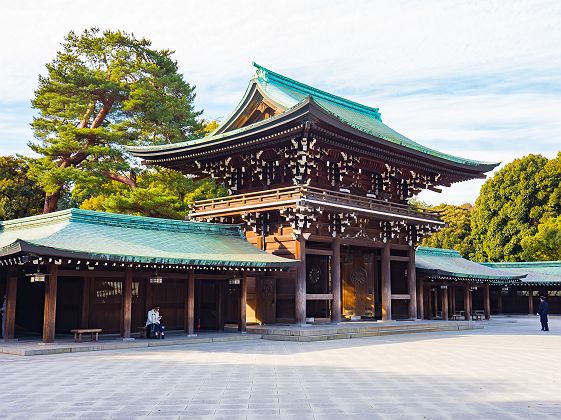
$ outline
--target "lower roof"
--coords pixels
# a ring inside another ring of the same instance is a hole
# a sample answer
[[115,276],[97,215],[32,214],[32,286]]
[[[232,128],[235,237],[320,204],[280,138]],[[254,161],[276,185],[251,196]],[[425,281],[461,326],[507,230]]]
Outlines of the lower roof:
[[197,267],[276,268],[289,268],[295,265],[297,261],[272,255],[258,249],[246,241],[240,226],[164,219],[99,212],[77,209],[69,209],[48,214],[0,222],[0,258],[6,259],[12,256],[24,254],[46,255],[56,257],[85,259],[110,262],[181,265]]
[[526,276],[525,273],[506,271],[486,266],[463,258],[458,251],[453,250],[427,247],[418,247],[416,251],[416,268],[426,273],[432,277],[439,277],[444,279],[465,280],[476,280],[488,282],[504,282],[517,281]]
[[483,265],[491,268],[498,269],[504,272],[517,273],[524,273],[528,275],[522,280],[522,283],[527,285],[548,286],[554,286],[561,285],[561,261],[541,261],[539,262],[519,262],[483,263]]

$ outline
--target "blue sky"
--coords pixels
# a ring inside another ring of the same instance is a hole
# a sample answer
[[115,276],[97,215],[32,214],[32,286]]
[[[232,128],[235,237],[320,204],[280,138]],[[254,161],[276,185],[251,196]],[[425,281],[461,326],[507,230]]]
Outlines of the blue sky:
[[[328,1],[285,1],[270,5],[253,1],[96,1],[96,7],[85,7],[83,2],[53,0],[48,2],[3,2],[0,20],[0,154],[30,153],[26,143],[33,138],[29,125],[33,116],[30,103],[39,73],[44,73],[44,65],[53,58],[66,32],[95,26],[105,29],[122,29],[153,40],[155,47],[172,49],[186,79],[197,86],[196,105],[208,119],[223,119],[242,96],[252,72],[252,60],[301,81],[366,104],[380,108],[384,122],[412,139],[432,148],[474,159],[505,162],[530,153],[540,153],[553,158],[561,148],[561,3],[556,1]],[[420,198],[431,203],[448,202],[455,203],[474,202],[483,181],[469,181],[449,187],[441,194],[423,192]]]

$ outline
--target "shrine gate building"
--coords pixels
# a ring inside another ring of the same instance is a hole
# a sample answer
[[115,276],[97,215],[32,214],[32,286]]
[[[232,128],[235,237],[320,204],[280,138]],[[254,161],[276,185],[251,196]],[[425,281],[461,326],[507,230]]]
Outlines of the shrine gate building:
[[440,191],[440,187],[475,178],[482,178],[498,163],[487,163],[461,158],[427,148],[400,134],[383,123],[379,110],[331,94],[296,81],[255,64],[256,72],[239,104],[217,129],[204,138],[182,143],[143,147],[131,147],[130,151],[147,164],[170,168],[198,178],[213,178],[227,187],[230,196],[196,202],[189,216],[190,220],[242,225],[246,238],[256,247],[273,255],[300,260],[296,269],[272,273],[261,280],[255,291],[257,301],[267,299],[267,309],[260,312],[257,323],[292,322],[302,324],[312,319],[338,322],[343,318],[377,318],[383,320],[417,318],[417,287],[414,246],[425,236],[444,226],[437,214],[413,208],[407,201],[424,189]]

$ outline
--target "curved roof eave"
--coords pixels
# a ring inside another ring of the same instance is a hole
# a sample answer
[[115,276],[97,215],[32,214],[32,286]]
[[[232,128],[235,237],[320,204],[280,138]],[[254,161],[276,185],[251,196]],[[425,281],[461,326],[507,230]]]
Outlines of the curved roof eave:
[[492,169],[499,164],[466,160],[464,163],[459,157],[456,162],[442,157],[429,154],[421,150],[416,150],[404,145],[383,139],[353,127],[343,120],[327,110],[309,96],[294,106],[277,115],[250,125],[216,135],[209,135],[202,139],[193,141],[159,146],[128,148],[132,154],[150,161],[155,161],[172,156],[177,156],[187,152],[191,153],[198,150],[238,140],[241,134],[245,136],[270,129],[272,125],[276,124],[280,125],[300,118],[304,121],[306,112],[300,112],[308,105],[307,111],[310,115],[349,133],[363,138],[368,141],[374,142],[399,151],[434,161],[440,164],[483,173]]

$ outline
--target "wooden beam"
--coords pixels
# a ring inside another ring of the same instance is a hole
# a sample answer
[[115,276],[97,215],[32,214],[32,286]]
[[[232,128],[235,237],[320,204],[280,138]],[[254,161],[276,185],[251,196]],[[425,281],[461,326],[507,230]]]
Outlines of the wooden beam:
[[329,236],[325,236],[313,235],[313,234],[308,237],[309,242],[310,241],[317,242],[321,242],[330,243],[334,240],[333,237]]
[[3,322],[4,322],[4,333],[3,340],[9,340],[14,339],[15,335],[15,325],[16,307],[18,278],[16,270],[10,270],[8,273],[7,281],[6,300],[6,304]]
[[190,269],[188,274],[186,292],[186,301],[185,316],[186,320],[185,322],[186,326],[185,328],[188,335],[194,335],[194,325],[195,293],[195,277],[194,270]]
[[483,286],[484,288],[484,309],[485,319],[490,319],[491,310],[490,305],[490,287],[488,283]]
[[122,311],[121,318],[122,322],[121,335],[124,339],[129,339],[131,335],[132,304],[132,284],[133,272],[132,268],[127,268],[125,271],[125,276],[123,281],[122,294],[123,292],[122,303]]
[[81,317],[81,329],[88,329],[89,325],[90,301],[92,278],[88,276],[83,278],[82,286],[83,284],[82,294]]
[[340,249],[340,242],[337,238],[332,241],[331,273],[332,294],[333,298],[331,305],[331,320],[336,323],[341,322],[341,317],[342,313],[341,308],[341,272]]
[[446,288],[441,288],[441,292],[442,310],[442,319],[444,320],[448,320],[449,318],[449,308],[448,293],[448,289]]
[[341,245],[350,245],[371,248],[384,248],[384,243],[370,240],[359,239],[347,238],[341,238],[340,241],[341,241]]
[[314,249],[307,248],[306,250],[306,254],[309,255],[316,255],[331,256],[333,255],[333,251],[332,250],[328,250]]
[[242,273],[242,277],[240,281],[240,310],[238,327],[238,331],[245,333],[247,329],[246,325],[247,325],[246,315],[247,295],[247,274],[245,271]]
[[295,318],[296,324],[305,325],[306,313],[306,242],[304,238],[299,238],[296,243],[296,257],[301,261],[298,265],[295,286]]
[[410,297],[408,308],[409,316],[410,319],[417,319],[417,303],[416,276],[415,253],[415,249],[412,245],[409,250],[408,262],[407,271],[408,289]]
[[50,264],[49,274],[46,278],[45,288],[44,305],[43,334],[43,343],[50,343],[54,342],[55,336],[56,311],[57,295],[58,271],[58,266],[54,264]]
[[333,294],[329,293],[330,294],[306,294],[306,300],[332,300],[333,298]]
[[394,261],[409,262],[410,259],[409,256],[390,256],[390,261]]
[[382,251],[381,272],[382,303],[382,320],[387,321],[392,319],[391,310],[391,277],[390,254],[390,244],[386,243]]

